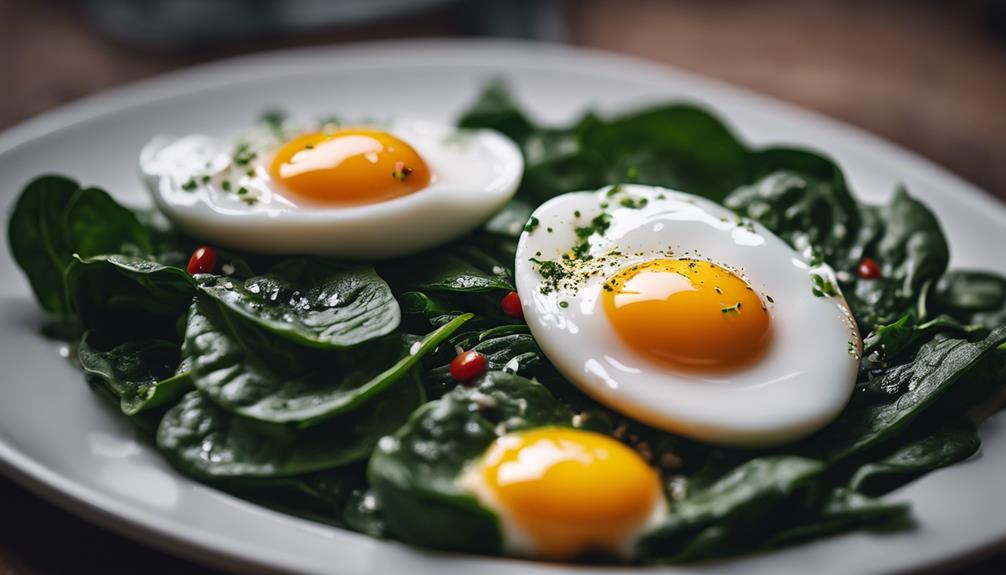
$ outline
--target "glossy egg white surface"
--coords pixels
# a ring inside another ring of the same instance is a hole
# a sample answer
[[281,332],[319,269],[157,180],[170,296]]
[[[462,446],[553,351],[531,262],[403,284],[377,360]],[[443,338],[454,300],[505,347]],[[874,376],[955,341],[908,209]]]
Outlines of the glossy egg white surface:
[[[812,274],[834,282],[834,273],[826,266],[812,267],[806,258],[756,222],[740,220],[734,213],[707,199],[666,189],[637,185],[624,185],[613,199],[607,190],[570,193],[551,199],[533,212],[539,225],[521,236],[516,256],[515,279],[527,323],[546,356],[566,378],[603,404],[650,425],[702,441],[731,446],[770,446],[789,442],[811,434],[833,420],[848,402],[856,380],[861,344],[851,313],[842,295],[818,297],[812,293]],[[600,297],[605,278],[634,263],[665,257],[689,257],[714,262],[735,272],[759,294],[768,309],[773,331],[767,349],[755,363],[727,372],[698,372],[680,368],[629,347],[616,334],[606,316]],[[574,229],[604,211],[610,215],[610,228],[589,238],[594,270],[555,290],[546,290],[534,260],[559,260],[578,240]],[[642,208],[621,207],[619,199],[647,200]],[[623,255],[613,258],[598,258],[614,250]]]
[[[314,202],[295,196],[270,177],[269,166],[277,150],[297,132],[278,138],[265,128],[250,131],[239,139],[254,156],[247,163],[234,160],[237,142],[203,135],[157,136],[142,149],[139,161],[141,175],[159,209],[184,231],[209,243],[257,253],[284,254],[311,254],[349,259],[382,259],[410,254],[448,242],[478,227],[513,196],[523,173],[523,157],[514,142],[491,130],[462,130],[452,126],[413,121],[397,121],[378,128],[410,144],[428,165],[432,176],[428,186],[414,193],[381,202],[341,206]],[[299,133],[319,129],[315,126],[301,129]]]

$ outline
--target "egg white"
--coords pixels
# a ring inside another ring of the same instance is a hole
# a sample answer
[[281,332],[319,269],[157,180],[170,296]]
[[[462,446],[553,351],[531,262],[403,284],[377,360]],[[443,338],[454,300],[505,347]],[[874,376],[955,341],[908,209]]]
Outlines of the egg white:
[[[533,212],[539,226],[521,236],[516,254],[515,281],[529,328],[547,357],[565,377],[601,403],[649,425],[706,442],[735,446],[765,446],[782,444],[809,435],[834,419],[847,403],[856,380],[862,342],[843,296],[819,297],[812,294],[811,275],[820,275],[835,284],[834,272],[826,266],[811,267],[807,257],[793,251],[785,242],[757,223],[739,220],[734,213],[708,199],[655,187],[627,184],[615,199],[606,190],[570,193],[549,200]],[[767,350],[757,363],[726,374],[691,372],[675,368],[628,346],[617,336],[604,311],[601,295],[603,281],[616,271],[634,263],[662,257],[693,257],[723,265],[742,276],[767,303],[774,334]],[[610,213],[610,226],[602,236],[591,238],[591,255],[597,257],[615,250],[623,254],[599,265],[598,273],[554,290],[541,290],[543,280],[533,260],[557,260],[577,242],[575,230],[603,211]],[[618,198],[648,201],[643,208],[619,207]]]
[[267,131],[250,132],[243,139],[257,155],[246,165],[236,165],[233,156],[235,142],[203,135],[192,135],[176,138],[157,136],[142,149],[139,162],[140,172],[159,209],[185,232],[214,244],[259,253],[282,254],[312,254],[350,259],[379,259],[402,256],[448,242],[478,227],[512,197],[523,174],[523,159],[519,148],[509,139],[491,130],[461,130],[452,126],[401,120],[380,128],[410,144],[431,168],[431,185],[415,193],[370,205],[336,206],[313,203],[286,192],[280,184],[270,179],[268,168],[277,149],[285,142],[271,138]]

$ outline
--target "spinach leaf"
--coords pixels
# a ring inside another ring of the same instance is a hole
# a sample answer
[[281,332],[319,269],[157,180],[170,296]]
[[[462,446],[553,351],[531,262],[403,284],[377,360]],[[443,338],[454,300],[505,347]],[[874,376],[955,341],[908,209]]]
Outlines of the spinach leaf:
[[450,374],[450,362],[454,356],[456,347],[481,353],[487,358],[487,371],[505,371],[518,374],[524,377],[533,378],[538,372],[537,367],[544,365],[544,358],[528,327],[522,324],[500,326],[483,331],[469,332],[454,336],[441,348],[445,348],[433,358],[443,362],[426,374],[424,381],[429,394],[437,398],[455,387],[457,383]]
[[504,263],[471,242],[459,242],[455,244],[379,266],[379,272],[399,291],[447,292],[478,293],[493,290],[513,290],[513,285],[510,277],[513,262]]
[[806,451],[833,461],[844,459],[892,440],[902,433],[905,427],[951,389],[964,376],[985,357],[1006,341],[1006,325],[990,332],[984,339],[973,341],[940,335],[922,346],[912,361],[895,367],[883,373],[875,384],[877,388],[889,390],[896,399],[888,403],[868,403],[861,397],[855,398],[842,414],[823,431],[805,441]]
[[[292,476],[249,477],[241,476],[216,481],[216,485],[227,491],[245,499],[250,500],[276,510],[315,521],[356,530],[356,526],[373,529],[373,525],[363,525],[367,521],[358,517],[357,506],[367,488],[365,472],[367,461],[361,460],[333,468]],[[378,525],[380,520],[375,511],[372,522]],[[351,517],[352,525],[346,519]]]
[[913,479],[926,472],[946,466],[968,458],[978,450],[980,441],[974,424],[964,419],[942,425],[900,445],[884,457],[866,464],[859,468],[850,480],[850,488],[858,492],[870,495],[881,495]]
[[89,328],[98,327],[112,331],[164,335],[174,330],[174,323],[189,307],[196,292],[191,276],[183,269],[158,263],[141,257],[122,255],[100,255],[87,258],[75,256],[66,270],[66,281],[73,297],[74,307],[83,325]]
[[8,242],[13,258],[27,276],[38,303],[45,310],[61,317],[69,315],[70,311],[63,278],[63,271],[69,263],[74,250],[66,233],[64,222],[64,214],[73,197],[81,188],[76,182],[61,176],[41,176],[28,184],[19,196],[8,222]]
[[506,135],[518,142],[530,135],[535,129],[525,115],[520,110],[511,96],[507,87],[503,82],[498,80],[488,83],[479,98],[458,122],[459,127],[466,128],[486,128],[493,129]]
[[876,279],[858,280],[852,286],[843,285],[843,291],[860,326],[868,329],[874,325],[891,323],[906,313],[913,313],[923,319],[927,314],[926,302],[928,295],[946,269],[949,258],[949,249],[941,229],[934,215],[922,204],[908,195],[903,189],[899,189],[889,205],[876,208],[877,218],[884,223],[884,230],[870,245],[864,246],[864,255],[872,258],[880,265],[882,276]]
[[82,188],[73,180],[60,176],[41,176],[28,184],[19,197],[9,220],[8,237],[13,257],[26,274],[41,306],[61,319],[68,319],[72,313],[64,272],[75,254],[85,257],[106,253],[141,253],[150,249],[151,245],[148,232],[131,211],[119,205],[105,191],[95,188]]
[[943,276],[937,285],[934,301],[934,307],[937,312],[947,314],[964,323],[982,325],[989,329],[1006,324],[1006,278],[997,274],[979,271],[951,271]]
[[119,204],[105,191],[97,188],[85,188],[76,193],[65,208],[64,223],[67,238],[75,253],[83,258],[101,254],[124,253],[139,254],[150,253],[152,247],[149,232],[140,222],[135,213]]
[[276,423],[296,422],[301,426],[315,425],[331,417],[351,410],[380,394],[411,370],[420,360],[471,316],[461,316],[419,340],[395,334],[345,352],[304,348],[262,329],[208,297],[200,297],[189,311],[183,354],[193,358],[192,377],[197,388],[223,408],[245,417]]
[[495,553],[500,551],[500,532],[496,516],[481,506],[473,495],[457,484],[456,480],[465,465],[481,455],[497,436],[518,429],[569,423],[571,414],[555,400],[547,390],[539,384],[516,375],[502,372],[489,372],[472,387],[459,387],[441,399],[428,403],[415,412],[406,424],[392,436],[382,439],[370,460],[368,477],[379,500],[389,532],[407,542],[442,549]]
[[199,391],[192,391],[164,415],[157,432],[157,445],[169,460],[183,472],[203,480],[217,480],[256,477],[284,477],[332,468],[367,458],[379,438],[399,427],[424,399],[421,388],[414,377],[407,377],[382,394],[381,401],[371,402],[358,410],[305,430],[297,430],[289,426],[253,420],[225,411]]
[[764,170],[774,166],[786,166],[771,171],[753,183],[736,188],[724,201],[724,205],[741,215],[758,221],[799,251],[812,250],[832,265],[842,269],[847,267],[853,245],[860,233],[860,217],[859,208],[846,186],[843,175],[835,165],[822,157],[808,152],[782,149],[769,149],[758,154]]
[[192,388],[187,365],[181,361],[179,344],[173,342],[153,339],[129,341],[118,343],[101,332],[89,331],[84,334],[78,349],[78,359],[84,372],[93,381],[102,383],[118,400],[122,412],[131,416],[145,410],[157,408],[170,404]]
[[705,196],[720,203],[736,187],[751,181],[752,164],[750,153],[717,118],[702,108],[683,103],[650,109],[617,118],[610,121],[596,120],[581,128],[579,138],[581,147],[603,158],[608,168],[607,183],[624,181],[631,170],[635,175],[634,180],[639,183],[660,185]]
[[635,553],[639,559],[647,562],[660,561],[678,562],[694,560],[723,553],[744,544],[744,539],[763,533],[765,517],[776,515],[786,510],[799,495],[815,482],[826,467],[821,461],[789,455],[757,457],[742,464],[718,480],[692,493],[684,499],[673,504],[666,518],[661,524],[645,533],[638,542]]
[[868,497],[845,488],[840,487],[834,489],[822,506],[814,514],[795,525],[788,526],[773,533],[769,539],[759,546],[765,548],[775,548],[829,535],[858,527],[869,525],[889,525],[906,518],[910,507],[904,503],[893,503]]
[[[914,314],[906,314],[893,323],[877,326],[863,341],[865,359],[862,366],[872,370],[889,367],[905,355],[916,351],[920,343],[930,340],[937,333],[953,333],[958,336],[967,337],[971,334],[982,333],[985,329],[976,325],[964,325],[947,315],[940,315],[924,322],[919,323]],[[864,388],[871,392],[878,391],[886,395],[888,392],[875,388],[872,378]]]
[[252,277],[243,281],[227,277],[205,275],[198,278],[199,289],[235,313],[272,332],[302,344],[322,348],[347,348],[389,334],[397,328],[400,320],[400,309],[388,286],[371,267],[349,266],[317,258],[297,258],[281,262],[264,275]]

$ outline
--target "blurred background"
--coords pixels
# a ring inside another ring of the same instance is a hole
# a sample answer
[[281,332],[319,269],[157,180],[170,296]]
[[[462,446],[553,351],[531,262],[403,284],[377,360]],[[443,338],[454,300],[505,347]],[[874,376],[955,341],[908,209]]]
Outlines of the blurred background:
[[[644,57],[744,86],[849,122],[922,154],[1006,202],[1006,0],[666,0],[0,0],[0,130],[51,108],[110,87],[211,60],[280,48],[434,36],[518,37],[593,47]],[[78,572],[131,572],[141,564],[145,573],[194,573],[205,569],[160,554],[92,527],[0,478],[0,575]],[[960,573],[1006,573],[1006,555],[1000,554]]]
[[105,88],[214,59],[279,48],[381,39],[439,36],[485,36],[529,38],[602,48],[652,59],[745,86],[850,122],[914,150],[1006,201],[1006,0],[717,0],[0,0],[0,130],[62,103]]

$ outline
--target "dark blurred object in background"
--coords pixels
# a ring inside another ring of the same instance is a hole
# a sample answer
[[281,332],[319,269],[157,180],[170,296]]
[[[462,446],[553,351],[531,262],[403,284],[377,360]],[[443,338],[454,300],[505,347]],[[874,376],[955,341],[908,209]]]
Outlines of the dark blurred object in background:
[[139,2],[132,0],[80,0],[84,13],[108,36],[137,46],[168,48],[218,44],[234,40],[340,29],[392,20],[404,20],[433,13],[450,22],[458,33],[542,39],[560,41],[564,39],[563,21],[556,2],[548,0],[264,0],[150,0]]
[[284,47],[341,43],[374,39],[440,36],[495,36],[571,42],[645,57],[745,86],[850,122],[922,154],[1006,200],[1006,116],[1001,109],[1006,93],[1006,0],[719,0],[276,0],[0,0],[0,75],[6,82],[0,101],[0,128],[96,90],[213,59]]

